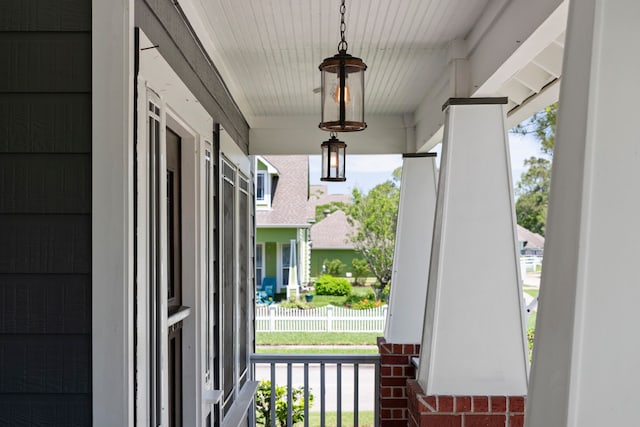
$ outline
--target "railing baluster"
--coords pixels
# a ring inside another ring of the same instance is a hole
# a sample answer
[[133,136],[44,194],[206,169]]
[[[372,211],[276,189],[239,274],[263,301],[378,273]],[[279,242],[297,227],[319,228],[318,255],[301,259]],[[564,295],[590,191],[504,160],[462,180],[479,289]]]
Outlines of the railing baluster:
[[[354,363],[353,367],[354,371],[354,427],[359,425],[358,421],[359,413],[359,363]],[[377,404],[377,402],[374,403]]]
[[321,406],[320,414],[321,422],[321,426],[325,426],[325,370],[325,366],[324,362],[320,362],[320,378],[321,394],[320,392]]
[[276,405],[276,363],[272,361],[271,366],[271,379],[270,410],[270,426],[275,427],[276,425],[276,409],[275,411]]
[[375,382],[375,387],[374,398],[375,402],[374,407],[374,426],[379,427],[379,406],[380,398],[379,394],[380,388],[380,361],[378,360],[375,364],[375,376],[374,374]]
[[290,361],[287,365],[287,426],[293,426],[292,418],[293,408],[293,404],[292,393],[293,389],[292,372],[292,364]]
[[309,416],[309,363],[305,362],[304,365],[304,426],[307,427],[309,426],[309,420],[308,422]]
[[337,381],[337,427],[341,427],[342,415],[342,404],[341,406],[342,400],[342,367],[341,363],[336,363]]

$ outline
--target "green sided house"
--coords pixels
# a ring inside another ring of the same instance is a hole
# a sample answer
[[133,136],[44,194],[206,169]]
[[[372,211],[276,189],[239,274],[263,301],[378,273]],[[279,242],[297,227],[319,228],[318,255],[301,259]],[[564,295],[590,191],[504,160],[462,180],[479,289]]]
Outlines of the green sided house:
[[256,272],[256,287],[260,286],[265,277],[276,278],[276,292],[282,292],[289,286],[290,290],[296,290],[309,282],[310,240],[310,223],[307,216],[307,206],[309,190],[308,167],[308,156],[255,156],[256,184],[256,250],[255,254]]

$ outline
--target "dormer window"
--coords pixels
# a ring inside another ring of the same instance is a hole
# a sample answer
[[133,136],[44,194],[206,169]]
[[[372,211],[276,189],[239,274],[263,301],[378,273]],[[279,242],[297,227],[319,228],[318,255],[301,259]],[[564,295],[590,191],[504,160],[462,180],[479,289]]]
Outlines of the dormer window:
[[269,194],[269,181],[267,171],[261,170],[257,172],[256,181],[256,200],[259,202],[264,201],[268,198],[266,194]]
[[278,170],[269,162],[261,156],[256,156],[255,171],[255,187],[256,209],[271,209],[273,197],[276,187],[276,182],[278,174]]

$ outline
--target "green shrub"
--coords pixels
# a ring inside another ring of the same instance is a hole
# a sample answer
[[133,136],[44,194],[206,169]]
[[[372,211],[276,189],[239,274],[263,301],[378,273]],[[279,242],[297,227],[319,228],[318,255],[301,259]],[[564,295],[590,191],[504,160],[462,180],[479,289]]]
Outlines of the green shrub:
[[390,283],[389,283],[385,285],[381,292],[381,300],[387,302],[388,302],[390,293]]
[[369,289],[363,294],[357,294],[353,292],[349,295],[345,301],[345,306],[350,307],[357,303],[358,303],[366,299],[373,300],[375,300],[375,294],[373,290]]
[[323,275],[318,278],[314,285],[315,293],[318,295],[345,296],[349,295],[352,290],[351,284],[346,279],[333,277],[330,275]]
[[322,262],[325,269],[324,273],[333,276],[342,276],[346,269],[346,265],[342,261],[338,259],[334,259],[330,261],[326,259]]
[[[255,400],[256,412],[256,421],[265,426],[270,425],[271,413],[271,382],[266,380],[260,382],[256,392]],[[286,386],[276,386],[275,391],[276,394],[275,399],[276,406],[275,415],[277,422],[280,427],[287,427],[287,412],[288,408],[287,399],[287,390]],[[300,387],[292,389],[292,419],[293,423],[304,422],[304,389]],[[313,395],[309,392],[309,407],[312,407]]]
[[302,300],[296,300],[296,299],[292,297],[289,301],[281,301],[280,303],[280,307],[287,308],[308,309],[313,308],[313,304]]
[[352,265],[354,284],[359,285],[365,284],[363,279],[362,284],[359,280],[367,276],[370,272],[367,261],[363,259],[358,258],[354,258],[352,261]]
[[379,307],[383,305],[383,301],[372,299],[368,299],[366,298],[361,301],[354,303],[351,307],[351,308],[361,310],[374,308]]
[[529,355],[530,362],[532,359],[532,355],[535,337],[535,332],[534,328],[529,328],[527,331],[528,348],[529,352],[528,357]]

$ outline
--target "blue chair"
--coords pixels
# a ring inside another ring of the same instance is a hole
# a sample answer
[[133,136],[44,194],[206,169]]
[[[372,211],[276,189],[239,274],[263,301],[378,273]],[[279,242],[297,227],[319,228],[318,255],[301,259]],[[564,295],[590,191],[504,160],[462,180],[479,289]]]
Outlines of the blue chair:
[[262,283],[261,288],[257,293],[256,304],[266,304],[268,305],[273,303],[275,298],[276,278],[270,277],[264,277]]

